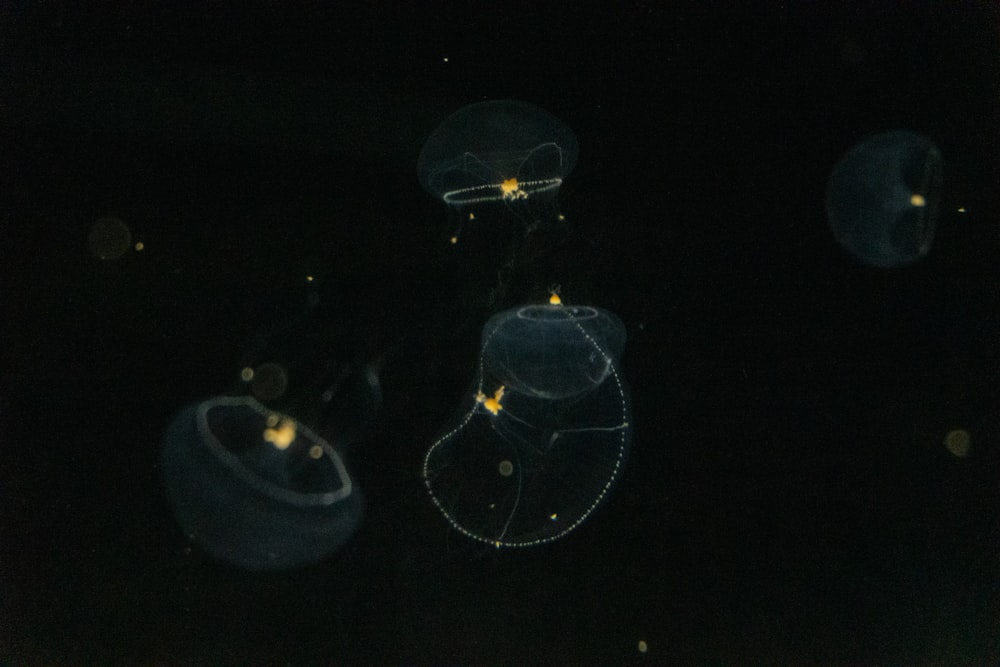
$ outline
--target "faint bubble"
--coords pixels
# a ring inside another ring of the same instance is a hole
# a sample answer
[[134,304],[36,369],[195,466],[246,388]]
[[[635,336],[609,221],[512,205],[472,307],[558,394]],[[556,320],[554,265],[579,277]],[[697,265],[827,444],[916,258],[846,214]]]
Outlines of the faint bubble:
[[637,647],[639,652],[642,653],[646,653],[648,649],[648,646],[646,641],[642,640],[640,640]]
[[126,253],[131,247],[131,233],[126,224],[120,219],[114,216],[103,216],[94,222],[88,235],[88,247],[91,254],[98,259],[105,261],[118,259]]
[[968,431],[961,429],[956,429],[947,433],[944,442],[946,449],[953,455],[960,458],[964,458],[969,455],[971,448],[971,436]]
[[244,368],[241,372],[241,380],[250,383],[251,393],[258,399],[264,401],[273,400],[283,396],[288,386],[288,378],[286,370],[280,364],[269,362],[254,368]]

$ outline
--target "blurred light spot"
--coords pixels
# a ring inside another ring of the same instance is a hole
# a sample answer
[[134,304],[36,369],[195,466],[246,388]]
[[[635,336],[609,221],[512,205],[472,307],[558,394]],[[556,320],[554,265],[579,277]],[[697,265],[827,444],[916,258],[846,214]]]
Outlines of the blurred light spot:
[[88,235],[88,249],[93,256],[104,261],[117,259],[124,255],[131,247],[131,233],[126,224],[120,219],[114,216],[103,216],[94,222]]
[[968,431],[960,429],[949,431],[944,440],[945,446],[949,452],[956,457],[963,458],[967,457],[970,452],[971,446],[971,437]]

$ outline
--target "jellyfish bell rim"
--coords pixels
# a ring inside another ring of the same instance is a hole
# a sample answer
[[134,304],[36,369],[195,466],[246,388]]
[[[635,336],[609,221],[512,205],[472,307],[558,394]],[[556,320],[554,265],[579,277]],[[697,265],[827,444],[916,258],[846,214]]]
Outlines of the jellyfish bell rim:
[[[520,201],[503,193],[502,184],[484,184],[482,185],[440,192],[426,188],[430,192],[438,196],[449,206],[461,207],[484,203]],[[519,191],[525,193],[523,199],[529,199],[536,198],[540,195],[548,195],[553,194],[559,190],[563,182],[563,178],[554,178],[519,182]]]
[[517,308],[517,318],[532,321],[556,321],[579,321],[597,318],[607,312],[591,306],[569,306],[557,304],[531,304]]
[[251,396],[225,396],[204,401],[196,406],[195,415],[197,428],[210,452],[235,475],[252,489],[287,505],[303,507],[324,507],[331,506],[348,498],[354,493],[353,483],[342,459],[327,441],[302,424],[296,422],[297,437],[304,437],[322,447],[341,485],[337,490],[318,493],[301,493],[284,488],[262,477],[251,470],[231,451],[221,441],[213,432],[208,421],[208,413],[212,408],[241,406],[248,407],[264,417],[272,415],[287,416],[282,413],[267,408]]

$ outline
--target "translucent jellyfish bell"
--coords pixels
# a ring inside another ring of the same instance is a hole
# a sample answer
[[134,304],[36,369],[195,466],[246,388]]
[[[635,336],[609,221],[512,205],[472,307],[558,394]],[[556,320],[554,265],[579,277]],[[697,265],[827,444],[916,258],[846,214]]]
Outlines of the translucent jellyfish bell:
[[526,208],[554,201],[560,187],[575,165],[577,156],[577,141],[572,131],[552,114],[529,103],[511,100],[494,100],[466,106],[448,117],[427,140],[418,159],[418,174],[421,185],[430,193],[452,207],[463,208],[492,202],[522,205]]
[[161,459],[165,486],[179,524],[189,537],[214,556],[246,570],[277,570],[315,562],[337,549],[353,535],[361,518],[363,505],[360,492],[352,480],[338,452],[329,443],[287,415],[267,409],[252,397],[217,397],[182,410],[167,428]]
[[837,242],[857,259],[868,265],[885,268],[903,266],[917,261],[928,253],[933,241],[938,217],[942,180],[942,157],[936,146],[928,139],[908,131],[897,130],[870,137],[849,150],[834,167],[828,183],[826,205],[828,222]]
[[453,528],[470,538],[496,546],[532,546],[559,539],[578,527],[600,506],[623,469],[631,437],[630,411],[626,387],[617,361],[624,342],[624,328],[617,316],[593,306],[528,305],[498,313],[484,326],[479,368],[472,390],[457,415],[425,455],[423,475],[432,500]]

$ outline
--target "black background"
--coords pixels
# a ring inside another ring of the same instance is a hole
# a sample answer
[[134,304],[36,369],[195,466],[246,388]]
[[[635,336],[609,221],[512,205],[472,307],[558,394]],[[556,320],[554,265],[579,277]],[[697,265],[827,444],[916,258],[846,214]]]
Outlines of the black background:
[[[897,10],[682,3],[544,3],[438,3],[209,6],[193,11],[167,3],[80,6],[6,4],[0,12],[0,446],[0,658],[15,664],[996,664],[1000,657],[1000,140],[1000,15],[986,3],[909,3]],[[524,301],[543,300],[553,277],[567,302],[598,304],[622,317],[629,335],[621,365],[632,390],[635,434],[627,471],[607,504],[580,528],[549,547],[500,551],[476,546],[448,529],[418,479],[422,454],[467,391],[488,306],[476,242],[451,246],[454,218],[418,186],[414,167],[422,142],[447,114],[477,100],[507,98],[528,100],[565,120],[580,140],[579,162],[559,197],[572,233],[517,284]],[[177,528],[160,485],[157,453],[165,424],[184,405],[238,389],[238,373],[260,344],[303,333],[315,344],[286,352],[383,361],[384,410],[373,433],[345,453],[368,502],[365,521],[351,543],[318,565],[283,573],[247,574],[210,559]],[[932,253],[912,267],[881,271],[859,265],[838,248],[824,221],[825,180],[839,156],[867,134],[902,127],[933,138],[946,159],[943,211]],[[121,217],[146,248],[113,262],[99,262],[86,249],[90,225],[107,213]],[[973,436],[968,458],[949,455],[942,438],[956,427]]]

